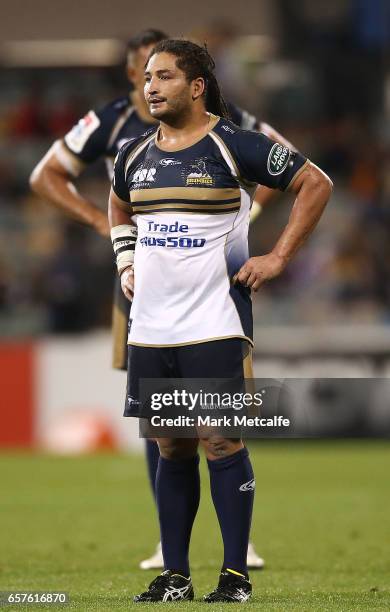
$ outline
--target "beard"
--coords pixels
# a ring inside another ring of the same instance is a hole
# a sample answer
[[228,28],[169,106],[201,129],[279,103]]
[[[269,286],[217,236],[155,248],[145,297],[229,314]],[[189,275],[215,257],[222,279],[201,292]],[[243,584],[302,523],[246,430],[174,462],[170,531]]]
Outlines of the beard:
[[160,108],[152,108],[153,105],[149,105],[149,111],[152,117],[170,125],[179,125],[185,122],[187,118],[191,113],[191,106],[188,97],[183,95],[170,99],[166,99]]

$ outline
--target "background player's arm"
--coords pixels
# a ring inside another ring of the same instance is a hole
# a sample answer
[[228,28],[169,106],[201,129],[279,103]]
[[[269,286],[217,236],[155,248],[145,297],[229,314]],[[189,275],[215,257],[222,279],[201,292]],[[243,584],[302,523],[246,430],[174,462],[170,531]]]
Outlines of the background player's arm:
[[250,258],[233,278],[233,282],[237,281],[257,291],[264,282],[278,276],[284,269],[293,256],[306,240],[317,224],[328,201],[332,191],[333,186],[329,177],[313,164],[308,162],[302,171],[290,186],[290,190],[297,195],[287,224],[271,253],[264,256]]
[[73,182],[73,176],[64,166],[60,161],[57,155],[58,147],[64,146],[61,141],[57,141],[37,165],[30,176],[30,183],[32,190],[42,198],[63,211],[72,218],[93,227],[99,234],[105,237],[109,237],[109,226],[106,213],[98,208],[94,203],[87,199],[78,192]]
[[[134,225],[132,218],[132,211],[128,203],[119,198],[111,187],[109,198],[108,213],[109,226],[111,230],[118,226],[125,226]],[[133,297],[134,287],[134,272],[133,265],[129,265],[118,271],[119,271],[122,289],[126,297],[131,301]]]
[[297,149],[283,136],[274,128],[270,125],[264,122],[261,122],[259,131],[265,134],[269,138],[286,146],[293,151]]
[[[278,193],[278,191],[265,186],[259,185],[254,195],[251,213],[251,222],[260,214],[262,210]],[[291,150],[297,150],[294,146],[276,130],[270,125],[262,121],[259,126],[259,131],[265,134],[269,138],[286,146]]]

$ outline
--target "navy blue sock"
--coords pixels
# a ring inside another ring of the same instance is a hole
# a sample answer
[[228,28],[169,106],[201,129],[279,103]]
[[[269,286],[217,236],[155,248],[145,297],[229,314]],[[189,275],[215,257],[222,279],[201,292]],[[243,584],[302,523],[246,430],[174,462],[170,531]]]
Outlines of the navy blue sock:
[[153,495],[154,499],[156,498],[156,486],[155,488],[157,470],[160,453],[159,452],[158,444],[153,440],[146,439],[145,444],[146,459],[147,463],[148,474]]
[[247,449],[243,448],[230,456],[215,460],[208,460],[208,464],[210,476],[210,484],[212,497],[220,525],[224,546],[224,555],[223,568],[230,569],[243,574],[247,574],[247,566],[246,562],[254,496],[254,475]]
[[194,458],[179,460],[169,460],[160,456],[157,472],[156,485],[156,497],[159,514],[162,548],[165,569],[173,570],[187,577],[190,573],[188,555],[190,539],[193,523],[198,509],[200,497],[199,458],[197,454]]

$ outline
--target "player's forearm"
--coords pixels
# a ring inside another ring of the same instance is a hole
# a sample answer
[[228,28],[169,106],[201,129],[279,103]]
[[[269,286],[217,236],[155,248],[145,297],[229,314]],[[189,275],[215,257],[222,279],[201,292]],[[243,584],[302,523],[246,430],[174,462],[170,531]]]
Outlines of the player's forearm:
[[137,236],[137,229],[132,219],[132,210],[130,205],[119,198],[112,188],[109,196],[108,211],[108,215],[111,232],[111,238],[117,266],[118,273],[121,278],[121,287],[126,297],[130,300],[132,300],[134,288],[134,255]]
[[311,164],[309,168],[302,175],[294,189],[297,195],[288,223],[274,248],[271,252],[280,258],[285,266],[304,243],[312,232],[317,224],[330,197],[333,186],[331,180],[319,169]]
[[93,227],[103,235],[108,235],[108,227],[106,214],[95,205],[80,194],[65,172],[51,167],[41,167],[38,165],[34,170],[30,178],[30,185],[33,191],[42,198],[58,208],[75,220]]

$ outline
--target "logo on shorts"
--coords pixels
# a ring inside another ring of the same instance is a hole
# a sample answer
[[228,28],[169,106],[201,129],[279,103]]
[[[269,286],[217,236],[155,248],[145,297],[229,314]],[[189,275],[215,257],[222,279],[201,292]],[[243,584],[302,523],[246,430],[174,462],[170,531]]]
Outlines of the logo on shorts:
[[269,154],[267,162],[267,167],[269,174],[275,176],[280,174],[284,171],[287,166],[289,160],[290,154],[290,150],[286,147],[276,142],[272,147]]
[[141,402],[138,400],[130,396],[128,396],[127,400],[130,407],[134,405],[139,405]]
[[239,487],[239,489],[241,492],[252,491],[255,489],[255,479],[251,479],[251,480],[243,484]]

